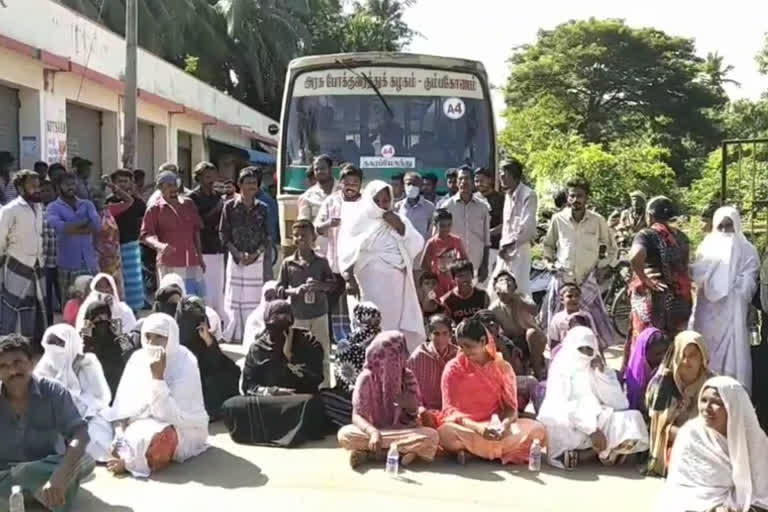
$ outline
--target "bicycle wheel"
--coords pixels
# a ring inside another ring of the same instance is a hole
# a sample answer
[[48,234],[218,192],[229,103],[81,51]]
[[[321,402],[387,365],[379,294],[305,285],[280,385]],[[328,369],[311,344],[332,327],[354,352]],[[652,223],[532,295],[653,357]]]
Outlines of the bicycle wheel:
[[611,312],[612,322],[615,330],[622,338],[626,338],[630,327],[630,317],[631,307],[627,287],[622,287],[615,296],[611,306]]

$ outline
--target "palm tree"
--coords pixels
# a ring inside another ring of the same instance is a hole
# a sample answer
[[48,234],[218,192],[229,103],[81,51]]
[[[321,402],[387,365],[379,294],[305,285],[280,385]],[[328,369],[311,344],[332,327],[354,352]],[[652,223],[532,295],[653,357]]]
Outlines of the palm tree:
[[722,88],[724,84],[728,84],[740,87],[740,83],[726,77],[733,71],[734,66],[725,64],[724,57],[717,52],[708,53],[703,65],[703,72],[709,85],[718,88]]

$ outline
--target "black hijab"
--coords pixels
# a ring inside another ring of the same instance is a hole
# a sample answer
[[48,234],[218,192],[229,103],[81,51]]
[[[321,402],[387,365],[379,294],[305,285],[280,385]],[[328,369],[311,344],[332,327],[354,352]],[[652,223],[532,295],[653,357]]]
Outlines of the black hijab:
[[155,300],[153,306],[153,312],[158,312],[165,313],[173,317],[177,314],[177,305],[170,300],[175,296],[183,297],[183,293],[180,287],[174,284],[170,284],[158,289],[155,295]]
[[192,295],[183,298],[179,303],[175,317],[179,328],[180,340],[181,344],[189,349],[199,360],[207,345],[200,335],[198,329],[201,324],[209,326],[206,311],[205,303],[200,297]]

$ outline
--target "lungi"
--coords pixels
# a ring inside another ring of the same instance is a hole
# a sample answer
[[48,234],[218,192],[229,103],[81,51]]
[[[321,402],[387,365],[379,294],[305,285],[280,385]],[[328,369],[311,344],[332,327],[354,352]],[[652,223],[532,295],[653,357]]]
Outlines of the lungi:
[[145,297],[141,256],[141,249],[139,241],[135,241],[121,244],[122,269],[125,293],[125,301],[131,309],[135,311],[143,308],[145,303]]
[[28,267],[10,255],[2,259],[2,269],[0,273],[0,334],[19,333],[31,339],[37,344],[40,340],[46,327],[45,300],[45,286],[43,269],[37,265],[33,267]]
[[230,342],[242,342],[246,320],[249,314],[259,305],[261,298],[261,292],[264,282],[264,253],[255,262],[247,266],[236,263],[232,257],[228,258],[226,269],[225,284],[224,309],[227,319],[227,326],[224,331],[224,340]]
[[206,266],[206,270],[204,277],[206,293],[205,298],[206,305],[221,315],[224,311],[225,258],[224,254],[203,254],[203,260]]

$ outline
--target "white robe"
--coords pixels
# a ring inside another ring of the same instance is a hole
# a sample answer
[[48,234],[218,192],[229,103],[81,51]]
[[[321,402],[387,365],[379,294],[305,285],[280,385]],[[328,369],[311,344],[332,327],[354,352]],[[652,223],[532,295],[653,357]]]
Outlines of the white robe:
[[[69,392],[81,416],[87,421],[90,441],[86,449],[87,453],[98,462],[106,462],[111,456],[110,452],[113,435],[112,425],[102,414],[109,409],[112,396],[101,365],[95,354],[83,354],[83,341],[72,326],[63,323],[51,326],[45,331],[41,342],[45,352],[39,361],[34,371],[35,375],[55,380],[64,386]],[[64,342],[64,347],[51,343],[51,336],[55,336]]]
[[706,426],[704,419],[700,416],[685,423],[678,433],[672,449],[668,476],[657,507],[658,512],[677,512],[681,511],[702,512],[721,506],[745,512],[753,505],[768,509],[768,465],[765,458],[768,453],[768,438],[761,428],[746,390],[734,378],[719,376],[708,380],[702,387],[702,392],[710,387],[716,388],[727,409],[727,438],[716,431]]
[[[205,410],[199,370],[196,358],[188,349],[180,345],[178,326],[173,318],[163,313],[154,313],[143,320],[141,332],[142,348],[133,354],[127,364],[116,394],[115,400],[108,417],[111,421],[125,420],[129,424],[115,440],[127,468],[134,476],[149,477],[149,468],[146,458],[146,451],[153,436],[169,425],[174,427],[178,436],[178,445],[173,459],[180,463],[207,450],[208,426],[209,418]],[[164,350],[167,358],[164,380],[153,379],[149,368],[153,357],[147,347],[147,333],[153,333],[168,337],[168,341]]]
[[346,271],[353,268],[360,290],[360,300],[374,302],[382,313],[381,329],[386,330],[398,330],[404,334],[409,350],[413,350],[426,339],[423,318],[413,277],[413,262],[424,246],[424,240],[407,218],[400,217],[405,227],[405,233],[401,236],[383,220],[384,211],[376,205],[373,198],[383,189],[392,189],[385,182],[374,180],[366,186],[358,209],[344,211],[339,234],[339,261],[341,270]]
[[[713,218],[713,230],[703,241],[698,249],[696,261],[691,267],[692,276],[698,288],[697,299],[691,319],[691,329],[703,334],[710,356],[709,368],[716,373],[730,376],[738,380],[750,393],[752,382],[750,339],[747,323],[747,316],[751,300],[756,290],[760,264],[757,250],[744,236],[741,230],[741,221],[738,212],[733,207],[723,207],[717,210]],[[731,218],[736,232],[732,234],[721,233],[716,230],[723,218]]]
[[119,320],[121,325],[120,330],[120,334],[127,334],[131,332],[137,323],[135,316],[131,308],[124,302],[120,301],[116,284],[112,276],[105,273],[98,273],[92,280],[90,285],[91,291],[79,308],[75,324],[75,329],[78,334],[82,332],[85,322],[85,314],[89,305],[94,302],[105,299],[106,294],[96,291],[96,284],[103,279],[107,280],[112,290],[111,296],[112,300],[111,311],[113,320]]
[[[597,339],[590,329],[579,326],[570,330],[554,360],[548,376],[546,393],[537,419],[548,428],[548,458],[551,465],[562,468],[563,464],[558,459],[565,451],[592,448],[590,435],[599,429],[606,437],[606,449],[597,454],[602,461],[610,462],[618,455],[642,452],[649,448],[648,430],[640,411],[629,410],[629,404],[614,372],[609,369],[603,372],[591,368],[591,361],[595,356],[589,357],[578,351],[579,347],[591,347],[595,355],[599,354]],[[633,441],[632,447],[618,449],[625,441]]]

